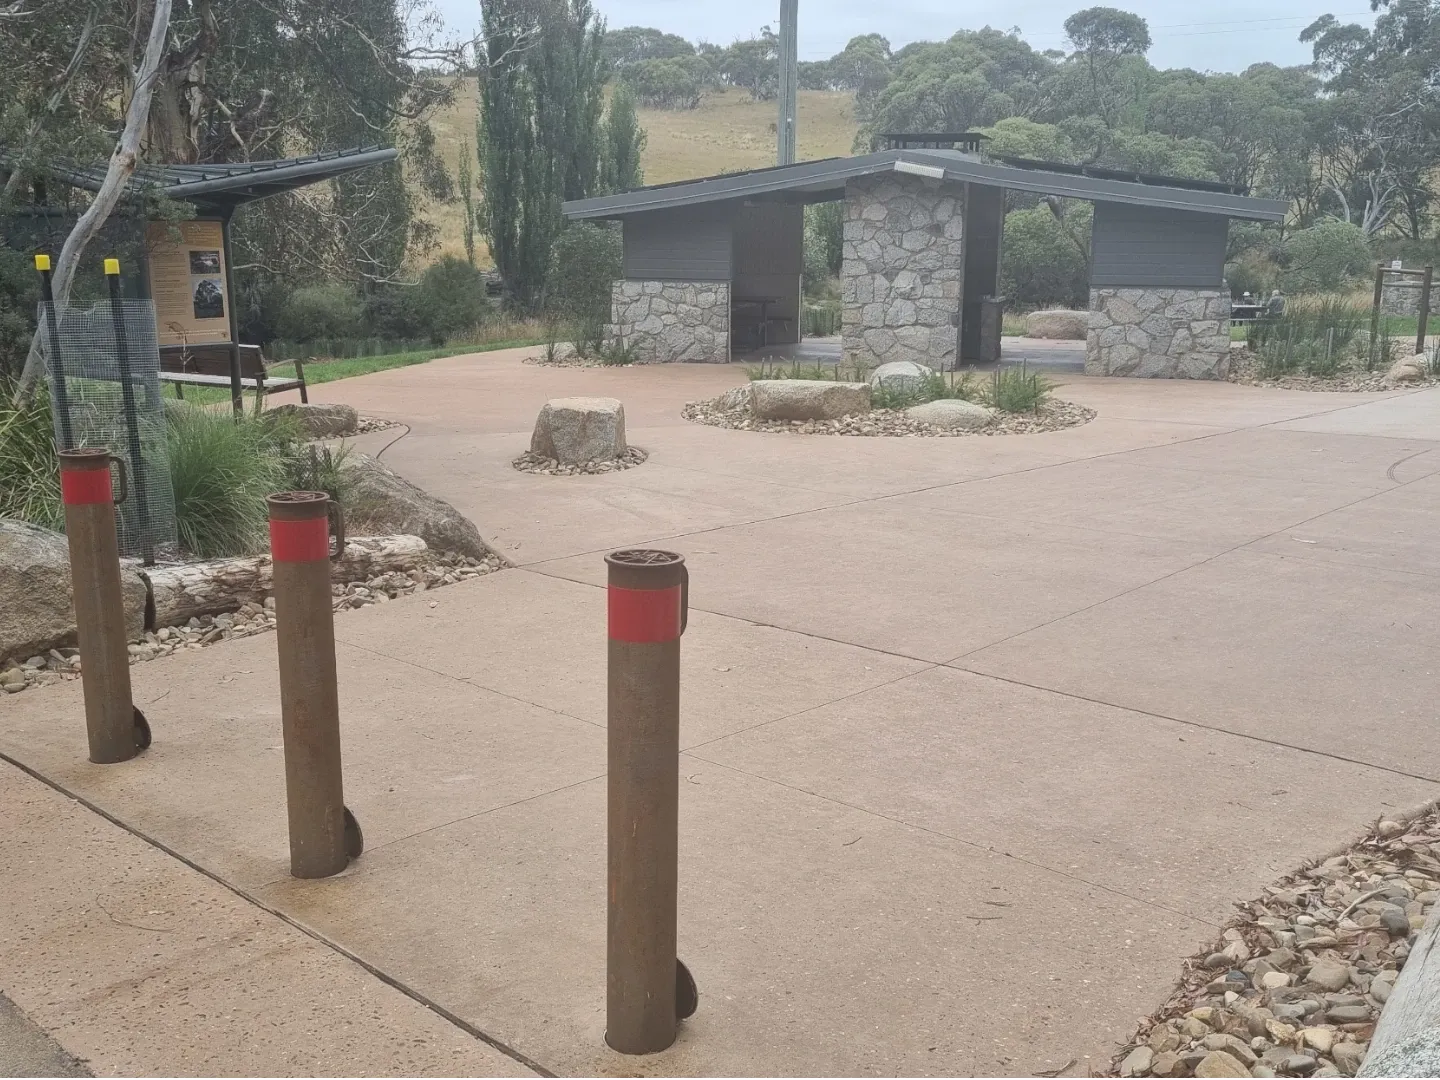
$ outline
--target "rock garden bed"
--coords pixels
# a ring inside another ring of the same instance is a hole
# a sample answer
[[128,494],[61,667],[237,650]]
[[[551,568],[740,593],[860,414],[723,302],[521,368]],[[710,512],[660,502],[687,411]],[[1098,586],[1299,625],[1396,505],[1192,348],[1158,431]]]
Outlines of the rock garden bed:
[[1430,371],[1424,357],[1419,355],[1399,359],[1386,370],[1369,371],[1359,367],[1343,366],[1330,375],[1313,375],[1299,371],[1276,374],[1268,370],[1262,359],[1247,349],[1237,349],[1232,352],[1229,381],[1246,385],[1318,392],[1377,392],[1433,386],[1440,382]]
[[[335,612],[384,603],[412,593],[424,592],[503,569],[504,563],[494,554],[477,559],[462,555],[424,550],[409,569],[386,571],[364,579],[333,583],[331,589]],[[260,602],[248,600],[233,611],[192,616],[186,621],[146,632],[128,646],[131,665],[187,650],[274,630],[274,597],[266,595]],[[79,650],[73,647],[52,648],[0,670],[0,689],[12,694],[36,685],[79,677],[83,660]]]
[[525,357],[521,363],[538,366],[569,368],[592,367],[603,366],[601,360],[595,355],[581,356],[570,342],[556,343],[553,348],[543,347],[534,355]]
[[1352,848],[1282,878],[1257,899],[1237,904],[1238,913],[1216,941],[1184,962],[1177,989],[1160,1009],[1146,1019],[1112,1063],[1111,1075],[1182,1077],[1352,1076],[1361,1065],[1378,1020],[1417,934],[1440,896],[1440,810],[1433,807],[1408,822],[1381,820]]
[[644,463],[648,456],[645,451],[637,447],[631,446],[613,458],[569,463],[563,463],[555,458],[527,451],[512,461],[513,467],[519,471],[538,474],[562,476],[590,475],[627,470]]
[[876,368],[864,383],[822,378],[761,378],[712,400],[688,403],[681,414],[692,422],[739,430],[872,437],[949,437],[967,435],[1027,434],[1081,425],[1096,417],[1094,410],[1051,397],[1049,382],[1018,367],[997,372],[987,387],[970,376],[948,380],[922,365],[902,360]]
[[[504,561],[488,549],[473,523],[448,504],[430,495],[365,454],[325,454],[325,475],[342,489],[348,538],[343,555],[332,567],[336,610],[381,602],[501,569]],[[165,559],[146,569],[133,560],[122,560],[121,581],[132,662],[270,629],[271,563],[267,554],[245,554],[217,558]],[[79,673],[67,541],[59,531],[25,521],[0,518],[0,689],[12,694],[36,684]],[[328,429],[326,415],[314,407],[299,414],[311,433]],[[275,485],[254,492],[264,536],[263,495]],[[255,536],[242,550],[264,551],[264,542]],[[227,433],[233,421],[221,415]],[[346,422],[353,427],[354,409]]]

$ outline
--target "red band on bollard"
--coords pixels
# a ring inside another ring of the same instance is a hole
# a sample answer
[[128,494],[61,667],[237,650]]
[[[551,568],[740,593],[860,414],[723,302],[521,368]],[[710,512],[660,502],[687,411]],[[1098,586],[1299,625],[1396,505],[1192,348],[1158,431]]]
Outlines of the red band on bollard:
[[111,475],[109,468],[103,469],[61,469],[60,475],[63,503],[67,505],[84,505],[114,502]]
[[681,634],[681,587],[677,585],[665,589],[653,590],[630,589],[614,586],[608,587],[608,633],[610,639],[634,643],[656,643],[678,639]]
[[281,562],[304,562],[330,559],[328,522],[325,516],[302,520],[286,520],[270,519],[269,524],[272,559]]

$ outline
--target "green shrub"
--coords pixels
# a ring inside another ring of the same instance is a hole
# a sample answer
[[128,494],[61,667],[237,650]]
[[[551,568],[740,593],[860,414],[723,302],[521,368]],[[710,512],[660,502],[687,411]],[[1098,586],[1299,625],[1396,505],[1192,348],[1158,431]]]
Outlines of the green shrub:
[[805,295],[813,297],[827,297],[832,287],[832,281],[840,275],[843,258],[843,236],[844,204],[836,201],[809,205],[804,208],[803,259],[803,288]]
[[1319,377],[1333,376],[1339,369],[1341,358],[1352,352],[1363,360],[1360,366],[1369,366],[1366,356],[1368,315],[1364,310],[1341,299],[1326,297],[1317,302],[1290,302],[1284,315],[1256,320],[1247,328],[1247,345],[1255,357],[1258,369],[1264,377],[1273,378],[1299,371]]
[[63,529],[63,508],[60,496],[56,450],[53,439],[52,417],[48,399],[43,389],[27,404],[18,407],[13,404],[14,386],[0,378],[0,517],[13,518],[57,530]]
[[933,373],[921,381],[918,386],[902,390],[885,389],[877,386],[872,388],[871,400],[873,408],[901,409],[942,399],[956,399],[976,402],[981,395],[974,372],[968,371],[957,376],[957,372]]
[[355,486],[354,473],[345,467],[351,448],[343,443],[335,447],[289,440],[279,450],[285,480],[284,487],[289,490],[322,491],[329,495],[332,501],[346,509],[352,504]]
[[843,309],[839,299],[814,303],[806,303],[802,308],[802,336],[807,337],[828,337],[840,334],[843,320]]
[[555,316],[581,330],[585,340],[597,345],[598,330],[610,321],[612,283],[623,275],[623,247],[620,234],[615,228],[579,221],[566,227],[552,244],[546,287],[547,307]]
[[21,252],[8,247],[0,246],[0,376],[11,375],[18,377],[29,349],[40,293],[37,275],[29,258]]
[[1085,308],[1088,303],[1088,273],[1087,256],[1091,216],[1088,206],[1068,208],[1065,222],[1058,220],[1047,205],[1012,211],[1005,218],[1001,273],[1001,291],[1015,308],[1030,309],[1052,307]]
[[367,336],[389,341],[400,341],[430,337],[419,303],[416,288],[400,285],[377,286],[364,297],[363,306]]
[[209,558],[262,552],[266,543],[266,496],[289,487],[282,451],[289,445],[294,433],[268,419],[245,416],[238,422],[227,408],[212,409],[180,403],[169,403],[166,411],[168,448],[178,537],[182,549],[198,557]]
[[336,284],[323,284],[296,289],[287,301],[278,321],[279,336],[292,341],[311,341],[319,339],[357,337],[363,336],[363,309],[359,297],[347,286]]
[[1288,292],[1334,292],[1342,289],[1372,268],[1372,256],[1364,234],[1358,226],[1331,217],[1294,233],[1283,243],[1282,254],[1286,267],[1284,278]]
[[490,309],[483,273],[463,258],[448,256],[425,270],[415,291],[413,302],[420,332],[429,335],[434,345],[442,344],[452,336],[471,331],[485,322]]
[[1055,388],[1055,384],[1038,373],[1029,372],[1023,363],[1018,367],[996,368],[985,396],[988,404],[999,410],[1012,413],[1035,412],[1047,401]]
[[600,344],[595,353],[603,366],[628,366],[635,363],[639,360],[639,352],[638,347],[632,344],[627,346],[623,341],[617,340]]

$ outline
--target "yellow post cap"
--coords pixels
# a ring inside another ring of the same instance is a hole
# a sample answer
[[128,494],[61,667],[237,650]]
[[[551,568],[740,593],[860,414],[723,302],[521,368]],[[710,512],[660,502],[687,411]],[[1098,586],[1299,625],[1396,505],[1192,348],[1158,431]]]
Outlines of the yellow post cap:
[[106,276],[116,276],[120,274],[120,263],[118,259],[114,258],[108,258],[104,260],[104,272]]
[[51,260],[49,254],[36,254],[34,257],[34,263],[37,271],[44,272],[51,270]]

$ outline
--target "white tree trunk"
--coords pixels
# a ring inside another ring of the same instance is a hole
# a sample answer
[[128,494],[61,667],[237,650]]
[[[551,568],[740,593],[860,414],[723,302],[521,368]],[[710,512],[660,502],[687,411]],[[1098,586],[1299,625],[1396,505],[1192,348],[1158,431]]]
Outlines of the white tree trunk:
[[[152,23],[146,49],[135,77],[134,89],[127,109],[125,126],[110,160],[105,179],[90,205],[77,221],[67,238],[55,265],[52,282],[56,306],[64,305],[68,300],[76,268],[85,249],[112,213],[138,163],[141,141],[147,127],[155,80],[165,53],[173,0],[155,0]],[[16,401],[27,400],[32,394],[41,368],[40,333],[37,329],[16,393]]]
[[[153,615],[147,618],[147,629],[186,624],[190,618],[234,611],[246,603],[262,604],[272,587],[272,563],[269,556],[224,559],[169,567],[152,568],[143,572],[150,584]],[[331,577],[347,580],[366,579],[393,571],[407,572],[424,564],[431,555],[423,539],[409,535],[348,538],[343,558],[335,564]]]

